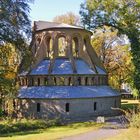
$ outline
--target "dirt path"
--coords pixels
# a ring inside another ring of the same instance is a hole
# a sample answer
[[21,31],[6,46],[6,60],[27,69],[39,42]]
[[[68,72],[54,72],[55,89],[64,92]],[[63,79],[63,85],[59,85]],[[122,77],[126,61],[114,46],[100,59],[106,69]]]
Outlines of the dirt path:
[[120,133],[121,132],[120,128],[119,130],[115,129],[98,129],[100,130],[96,130],[82,134],[77,135],[69,137],[64,138],[61,140],[100,140],[111,137]]
[[95,130],[81,134],[76,135],[68,137],[63,138],[60,140],[103,140],[103,139],[111,137],[123,132],[124,128],[124,126],[120,120],[120,117],[116,117],[112,118],[108,118],[110,119],[106,120],[107,126],[104,127],[100,129],[96,130]]

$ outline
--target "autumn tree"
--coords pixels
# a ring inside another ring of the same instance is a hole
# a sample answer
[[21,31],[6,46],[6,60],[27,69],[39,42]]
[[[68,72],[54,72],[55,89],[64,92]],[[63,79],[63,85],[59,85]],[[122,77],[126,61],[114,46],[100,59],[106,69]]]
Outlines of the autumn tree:
[[1,53],[0,58],[0,109],[1,107],[4,111],[5,109],[5,105],[6,101],[8,101],[14,98],[15,98],[15,97],[17,90],[17,86],[16,79],[18,66],[20,62],[19,52],[17,52],[16,48],[10,44],[6,44],[6,45],[0,47],[0,55]]
[[31,23],[29,17],[29,12],[30,10],[29,3],[33,1],[34,0],[1,0],[0,3],[0,97],[0,102],[2,103],[4,99],[9,97],[9,99],[13,96],[16,91],[16,78],[18,70],[19,63],[16,62],[20,56],[20,63],[23,58],[27,58],[26,61],[27,63],[30,60],[26,57],[30,55],[27,54],[28,50],[27,43],[29,37],[30,39],[31,31]]
[[104,25],[112,27],[111,28],[111,30],[117,29],[118,31],[118,35],[123,34],[127,35],[131,44],[131,52],[133,57],[132,59],[135,67],[134,76],[134,84],[139,91],[140,91],[140,29],[140,0],[93,0],[87,0],[86,3],[82,4],[81,5],[81,11],[80,9],[81,19],[83,24],[86,28],[94,30],[95,29],[100,27],[101,29]]
[[64,23],[72,25],[80,25],[80,17],[79,16],[74,14],[75,13],[69,12],[68,13],[61,15],[57,16],[52,20],[55,22],[60,23]]
[[99,29],[95,30],[96,31],[93,36],[91,41],[92,45],[103,63],[105,67],[108,72],[109,78],[109,82],[111,86],[120,90],[121,88],[122,83],[129,83],[131,86],[133,82],[132,74],[134,69],[134,68],[133,64],[131,60],[132,58],[130,50],[130,45],[126,37],[126,36],[117,37],[117,31],[115,30],[112,32],[109,27],[103,27],[105,28],[105,32],[101,32],[103,31]]

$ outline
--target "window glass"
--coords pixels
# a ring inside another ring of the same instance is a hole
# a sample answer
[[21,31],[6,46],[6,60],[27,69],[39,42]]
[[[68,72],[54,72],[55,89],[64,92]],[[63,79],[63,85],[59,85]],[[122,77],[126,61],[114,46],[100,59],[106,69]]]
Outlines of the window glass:
[[69,112],[69,108],[70,104],[68,103],[67,102],[65,108],[66,112]]
[[94,111],[98,110],[97,109],[97,102],[94,102]]
[[37,103],[37,112],[40,112],[40,103]]

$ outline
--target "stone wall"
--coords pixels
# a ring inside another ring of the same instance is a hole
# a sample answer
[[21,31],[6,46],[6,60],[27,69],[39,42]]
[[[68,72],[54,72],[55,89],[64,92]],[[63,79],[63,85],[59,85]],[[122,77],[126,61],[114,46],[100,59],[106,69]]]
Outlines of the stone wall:
[[[120,96],[116,96],[118,97],[93,98],[89,99],[24,99],[20,100],[19,98],[19,107],[18,105],[19,113],[19,117],[23,117],[40,118],[54,118],[59,117],[68,119],[72,119],[85,117],[89,117],[101,115],[107,115],[109,116],[117,114],[118,112],[111,109],[111,107],[117,108],[120,107]],[[41,111],[37,112],[37,103],[41,104],[40,105],[40,110]],[[66,104],[69,103],[69,108],[67,113],[66,111]]]

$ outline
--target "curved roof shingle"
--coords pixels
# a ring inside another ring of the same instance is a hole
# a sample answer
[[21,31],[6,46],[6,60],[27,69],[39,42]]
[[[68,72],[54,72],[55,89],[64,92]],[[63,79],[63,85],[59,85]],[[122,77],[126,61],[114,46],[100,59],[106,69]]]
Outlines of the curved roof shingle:
[[[63,58],[59,58],[55,60],[54,66],[51,74],[74,74],[73,71],[71,63],[69,59]],[[33,75],[44,75],[48,74],[49,64],[50,66],[50,60],[46,59],[44,60],[43,60],[28,74]],[[96,74],[95,72],[84,60],[80,59],[75,59],[76,69],[77,70],[77,74]],[[96,66],[96,68],[98,72],[98,74],[106,74],[102,69]]]
[[62,99],[71,98],[86,98],[109,97],[120,96],[120,94],[115,90],[108,86],[34,86],[32,87],[22,87],[19,91],[19,92],[18,98],[34,98],[39,99],[37,98],[50,99],[57,99],[64,98]]
[[63,23],[59,23],[44,21],[36,21],[34,22],[36,29],[36,31],[47,29],[54,28],[65,28],[78,29],[85,29],[83,27],[79,26],[70,25]]

